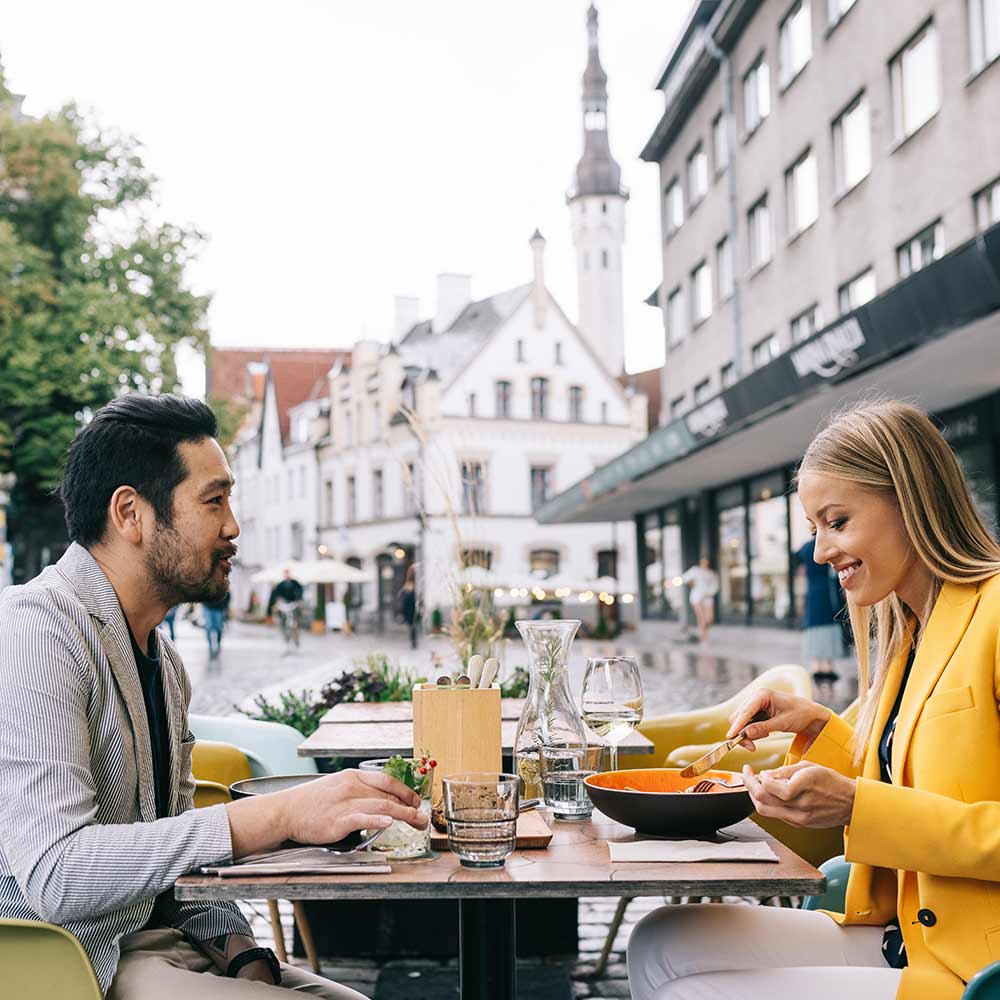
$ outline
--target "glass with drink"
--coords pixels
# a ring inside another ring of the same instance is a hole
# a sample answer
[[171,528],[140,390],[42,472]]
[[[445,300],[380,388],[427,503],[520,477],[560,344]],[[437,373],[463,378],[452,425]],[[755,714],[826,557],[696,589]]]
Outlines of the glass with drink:
[[611,749],[610,771],[618,770],[617,750],[619,744],[641,723],[643,712],[643,694],[641,678],[636,660],[631,657],[588,658],[582,692],[582,714],[584,725],[598,736],[604,739]]

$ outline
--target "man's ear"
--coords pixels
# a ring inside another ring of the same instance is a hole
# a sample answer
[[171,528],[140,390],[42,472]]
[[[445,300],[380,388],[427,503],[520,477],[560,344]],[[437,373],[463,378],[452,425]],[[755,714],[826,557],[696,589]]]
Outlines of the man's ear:
[[143,537],[143,519],[148,509],[133,487],[124,485],[114,491],[109,506],[109,526],[120,539],[132,545],[140,544]]

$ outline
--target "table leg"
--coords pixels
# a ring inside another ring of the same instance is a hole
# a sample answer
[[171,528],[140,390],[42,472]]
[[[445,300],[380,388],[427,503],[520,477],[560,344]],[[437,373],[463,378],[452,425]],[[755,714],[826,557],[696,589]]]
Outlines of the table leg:
[[459,943],[460,1000],[515,1000],[516,984],[515,903],[512,899],[461,899],[459,907],[460,934]]

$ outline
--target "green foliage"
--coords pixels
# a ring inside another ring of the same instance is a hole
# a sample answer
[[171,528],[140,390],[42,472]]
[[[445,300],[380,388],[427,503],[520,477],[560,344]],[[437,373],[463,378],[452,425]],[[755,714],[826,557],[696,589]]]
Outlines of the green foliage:
[[593,633],[593,639],[607,639],[611,637],[611,631],[609,626],[602,606],[599,610],[598,620]]
[[201,239],[198,233],[166,223],[150,223],[152,178],[143,165],[136,140],[99,127],[70,106],[39,119],[18,115],[0,72],[0,472],[17,475],[12,504],[16,516],[46,502],[58,480],[66,448],[88,414],[124,391],[165,392],[177,388],[175,352],[183,344],[205,347],[207,297],[195,295],[185,286],[184,273]]
[[523,666],[517,666],[510,677],[505,681],[501,683],[501,696],[504,698],[524,698],[527,696],[530,679],[530,674],[527,668]]
[[255,710],[245,711],[237,707],[238,711],[254,719],[283,723],[294,727],[308,737],[319,727],[322,716],[333,706],[346,702],[395,702],[412,700],[413,685],[427,681],[408,668],[393,664],[384,654],[372,653],[363,660],[354,660],[354,671],[346,673],[327,684],[317,693],[305,690],[297,694],[291,691],[282,692],[278,697],[278,704],[272,704],[261,694],[254,699]]
[[492,655],[494,645],[503,633],[503,626],[493,617],[487,596],[467,584],[454,587],[455,598],[451,611],[449,637],[462,665],[466,664],[472,655],[479,654],[485,657]]
[[440,632],[443,626],[443,615],[441,609],[438,607],[434,607],[431,617],[431,624],[434,632]]

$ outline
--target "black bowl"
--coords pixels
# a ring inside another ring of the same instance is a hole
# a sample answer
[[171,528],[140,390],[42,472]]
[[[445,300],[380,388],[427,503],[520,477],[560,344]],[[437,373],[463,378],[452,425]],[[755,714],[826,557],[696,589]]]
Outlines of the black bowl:
[[706,778],[717,778],[730,782],[743,781],[739,773],[712,770],[695,778],[680,778],[679,769],[658,768],[617,771],[596,774],[584,779],[588,793],[596,808],[606,816],[643,834],[660,837],[694,837],[708,835],[748,817],[755,808],[745,787],[729,789],[716,785],[707,793],[685,793],[684,789]]

